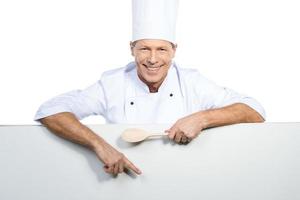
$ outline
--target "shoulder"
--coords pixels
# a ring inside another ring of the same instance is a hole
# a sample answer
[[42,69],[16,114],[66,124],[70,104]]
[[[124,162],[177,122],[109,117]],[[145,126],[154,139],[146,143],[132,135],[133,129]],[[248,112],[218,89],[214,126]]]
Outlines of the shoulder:
[[105,80],[116,79],[114,78],[118,77],[122,76],[125,70],[124,68],[126,67],[120,67],[122,68],[117,68],[103,72],[101,76],[101,80]]
[[117,68],[103,72],[100,81],[103,83],[109,83],[114,82],[114,84],[115,84],[125,79],[125,75],[135,67],[134,63],[130,63],[123,67]]
[[193,68],[189,68],[178,66],[176,63],[176,66],[178,70],[179,76],[181,80],[190,83],[199,83],[200,81],[203,82],[211,82],[205,76],[200,73],[198,69]]

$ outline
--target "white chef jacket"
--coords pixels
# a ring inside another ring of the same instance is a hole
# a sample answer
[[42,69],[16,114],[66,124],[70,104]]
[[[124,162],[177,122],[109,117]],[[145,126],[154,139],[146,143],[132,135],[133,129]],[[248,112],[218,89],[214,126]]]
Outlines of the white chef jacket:
[[132,123],[136,124],[155,123],[174,123],[179,119],[195,112],[214,108],[218,108],[237,103],[243,103],[249,106],[255,110],[265,119],[265,112],[262,106],[254,99],[248,96],[240,94],[230,89],[219,86],[204,77],[196,69],[187,69],[178,67],[175,63],[172,64],[165,79],[159,89],[157,93],[150,93],[147,85],[140,80],[137,75],[136,64],[133,62],[124,67],[112,70],[103,73],[101,79],[94,84],[83,90],[74,90],[58,96],[42,104],[36,114],[35,119],[36,120],[61,112],[71,112],[79,119],[92,115],[102,115],[105,119],[107,123]]

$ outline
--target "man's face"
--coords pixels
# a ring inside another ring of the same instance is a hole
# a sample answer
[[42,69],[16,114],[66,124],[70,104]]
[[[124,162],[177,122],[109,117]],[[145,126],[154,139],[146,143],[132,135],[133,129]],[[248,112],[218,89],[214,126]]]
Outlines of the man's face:
[[131,50],[132,54],[135,58],[135,60],[137,67],[137,73],[140,79],[146,84],[147,84],[151,92],[151,87],[158,89],[158,88],[166,77],[176,50],[176,46],[173,46],[170,42],[163,40],[146,39],[142,40],[139,40],[131,44]]

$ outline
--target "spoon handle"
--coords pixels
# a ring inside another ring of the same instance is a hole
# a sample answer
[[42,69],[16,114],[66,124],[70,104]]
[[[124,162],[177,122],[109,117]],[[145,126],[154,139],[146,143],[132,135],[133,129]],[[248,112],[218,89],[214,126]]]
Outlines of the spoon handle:
[[151,137],[162,136],[166,136],[169,134],[165,133],[152,133],[147,137]]

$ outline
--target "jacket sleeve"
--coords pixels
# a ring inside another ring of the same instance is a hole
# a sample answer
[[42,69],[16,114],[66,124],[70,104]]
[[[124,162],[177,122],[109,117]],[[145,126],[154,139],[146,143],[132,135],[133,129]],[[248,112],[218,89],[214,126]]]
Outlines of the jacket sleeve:
[[74,90],[57,96],[47,101],[40,106],[33,120],[38,120],[45,117],[59,113],[64,112],[70,112],[74,114],[79,120],[85,117],[92,115],[104,115],[106,108],[106,101],[103,87],[101,81],[98,82],[90,86],[83,90]]
[[242,103],[247,105],[255,110],[265,119],[266,116],[265,111],[261,104],[258,101],[251,97],[244,94],[237,93],[237,92],[231,89],[224,87],[218,86],[218,85],[202,76],[199,72],[193,77],[194,79],[196,93],[200,102],[199,102],[201,105],[201,109],[206,109],[219,108],[234,104],[235,103]]

